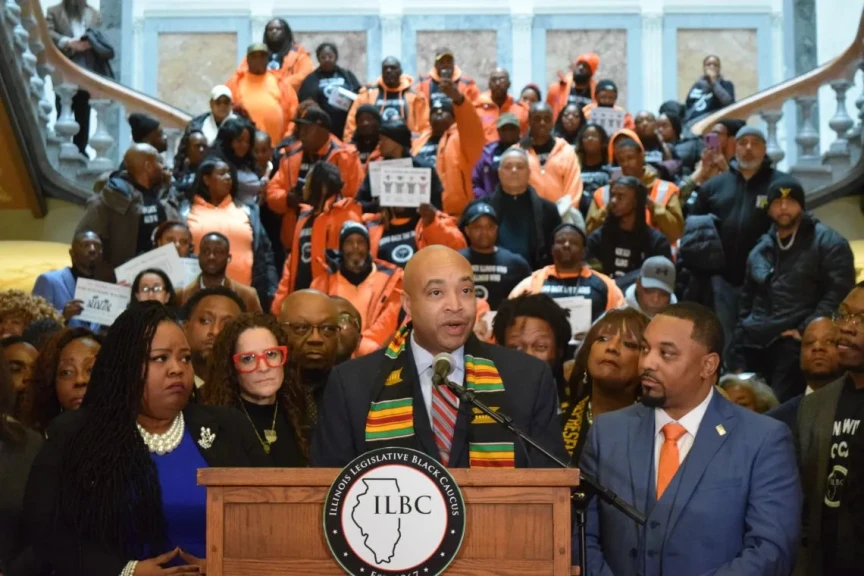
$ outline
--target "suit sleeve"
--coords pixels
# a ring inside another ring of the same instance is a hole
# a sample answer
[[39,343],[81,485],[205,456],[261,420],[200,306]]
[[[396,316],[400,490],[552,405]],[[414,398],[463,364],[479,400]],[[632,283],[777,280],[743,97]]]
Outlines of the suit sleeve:
[[63,448],[60,443],[65,434],[52,434],[35,458],[29,475],[24,497],[24,516],[33,548],[37,557],[49,559],[58,576],[76,576],[81,573],[96,576],[111,576],[120,574],[128,560],[94,542],[82,539],[63,519],[58,508],[59,496],[63,479],[61,473],[63,457]]
[[[531,435],[544,448],[560,459],[566,461],[567,455],[564,445],[560,422],[558,415],[558,400],[557,387],[550,368],[544,363],[541,371],[532,413]],[[529,449],[532,468],[558,468],[558,464],[534,449]]]
[[313,467],[343,467],[357,456],[351,435],[351,424],[349,416],[349,409],[344,390],[345,384],[341,376],[341,370],[337,368],[331,371],[322,399],[319,420],[313,436],[311,447],[311,459]]
[[744,520],[745,528],[743,550],[735,559],[717,570],[714,576],[758,576],[768,574],[790,574],[793,570],[801,526],[802,495],[791,432],[783,423],[773,422],[771,428],[764,436],[760,449],[753,459],[753,464],[749,480],[749,498]]
[[832,233],[825,241],[831,244],[820,250],[821,259],[820,286],[822,296],[814,311],[802,324],[799,328],[801,334],[812,320],[818,317],[830,317],[855,284],[854,257],[848,242],[837,234]]
[[[587,554],[586,565],[589,576],[614,576],[610,568],[605,561],[600,535],[600,524],[598,499],[595,495],[590,501],[586,515],[586,542]],[[591,476],[599,479],[599,472],[600,450],[596,424],[590,427],[584,448],[579,463],[579,468]],[[579,545],[578,534],[574,529],[572,547],[574,564],[578,564]]]
[[34,287],[31,294],[34,296],[38,296],[42,297],[53,305],[61,314],[65,303],[60,303],[55,301],[54,288],[53,284],[49,280],[46,274],[41,274],[36,280]]

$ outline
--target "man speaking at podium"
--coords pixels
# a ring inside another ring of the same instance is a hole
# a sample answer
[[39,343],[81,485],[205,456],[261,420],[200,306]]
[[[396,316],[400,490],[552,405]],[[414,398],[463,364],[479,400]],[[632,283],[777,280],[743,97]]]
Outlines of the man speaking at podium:
[[413,322],[399,330],[387,348],[336,367],[331,374],[324,393],[318,426],[312,442],[312,463],[319,467],[342,467],[363,453],[377,448],[398,446],[418,449],[449,467],[476,468],[551,467],[555,464],[538,452],[525,449],[508,430],[460,399],[444,386],[433,386],[433,358],[440,353],[451,354],[450,381],[474,390],[478,400],[511,417],[515,425],[560,458],[566,455],[557,415],[556,383],[547,364],[520,352],[482,343],[473,334],[476,304],[471,263],[451,249],[437,244],[418,251],[405,268],[402,305]]
[[670,576],[713,575],[744,576],[787,575],[792,571],[800,530],[801,492],[791,434],[784,424],[734,405],[714,390],[724,337],[720,322],[712,312],[694,303],[672,305],[654,317],[644,332],[639,367],[642,385],[642,404],[598,416],[591,427],[581,461],[582,469],[645,514],[647,522],[641,527],[612,507],[594,498],[588,509],[587,575],[618,576]]

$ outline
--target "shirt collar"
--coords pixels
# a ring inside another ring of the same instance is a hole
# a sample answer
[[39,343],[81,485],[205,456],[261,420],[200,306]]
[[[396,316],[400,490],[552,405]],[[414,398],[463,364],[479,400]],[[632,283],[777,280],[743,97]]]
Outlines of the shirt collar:
[[[676,422],[682,425],[689,434],[695,439],[696,434],[709,405],[714,393],[713,385],[706,398],[696,407]],[[655,436],[662,433],[663,426],[668,423],[676,421],[661,408],[655,409]]]
[[[410,337],[410,342],[413,356],[418,375],[422,375],[425,371],[430,369],[433,365],[434,356],[416,342],[413,331]],[[451,353],[456,363],[454,375],[464,374],[464,345]],[[461,379],[452,379],[455,381],[461,383]]]

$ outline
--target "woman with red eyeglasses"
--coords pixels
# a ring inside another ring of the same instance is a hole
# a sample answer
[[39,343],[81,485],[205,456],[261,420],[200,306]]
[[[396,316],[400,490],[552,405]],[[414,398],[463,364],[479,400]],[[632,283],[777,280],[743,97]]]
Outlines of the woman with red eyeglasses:
[[276,467],[301,467],[307,465],[310,430],[304,420],[306,397],[300,382],[293,373],[285,368],[289,352],[287,346],[288,338],[283,328],[274,317],[258,313],[242,314],[226,326],[217,338],[211,356],[207,385],[200,390],[204,404],[235,407],[244,414],[249,426],[253,428],[263,449],[270,457]]

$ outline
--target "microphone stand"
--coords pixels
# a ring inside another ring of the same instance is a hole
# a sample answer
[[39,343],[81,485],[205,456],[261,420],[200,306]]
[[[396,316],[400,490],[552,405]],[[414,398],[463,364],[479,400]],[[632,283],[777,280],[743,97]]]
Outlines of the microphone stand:
[[[571,496],[574,508],[576,523],[579,532],[580,550],[580,569],[583,576],[587,575],[587,568],[586,509],[591,497],[595,495],[620,511],[640,525],[644,525],[646,521],[645,517],[636,509],[612,491],[604,486],[592,476],[580,470],[580,491]],[[505,414],[492,410],[484,403],[476,398],[476,391],[456,384],[438,374],[434,374],[432,381],[436,387],[445,386],[463,401],[476,408],[514,434],[522,441],[531,446],[551,460],[561,468],[567,469],[571,468],[568,464],[553,454],[528,435],[515,426],[511,418]],[[582,486],[587,484],[587,490]]]

